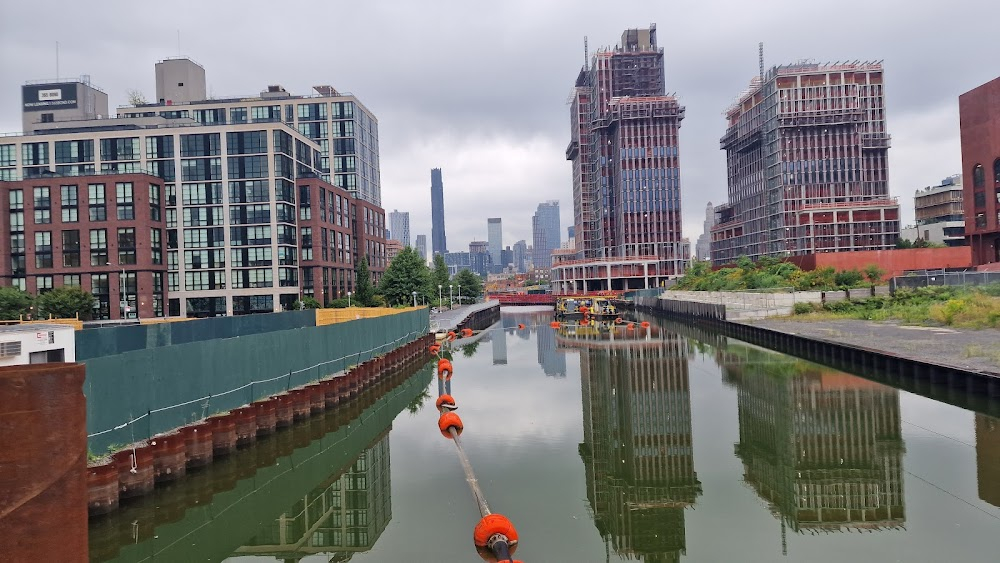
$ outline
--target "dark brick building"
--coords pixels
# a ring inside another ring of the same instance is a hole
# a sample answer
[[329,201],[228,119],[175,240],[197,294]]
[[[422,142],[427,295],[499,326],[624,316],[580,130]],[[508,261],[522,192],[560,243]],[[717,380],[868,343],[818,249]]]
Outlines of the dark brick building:
[[127,302],[127,316],[144,318],[164,316],[167,266],[164,259],[163,180],[146,174],[112,174],[107,175],[73,176],[48,175],[17,181],[0,181],[0,194],[9,211],[0,215],[0,230],[8,235],[8,242],[0,251],[0,275],[5,283],[37,295],[60,286],[77,286],[95,295],[94,319],[118,319],[123,317],[122,301]]
[[1000,262],[1000,77],[959,96],[959,103],[963,174],[966,179],[964,183],[964,206],[966,235],[972,248],[972,258],[975,265]]
[[326,304],[335,299],[346,297],[347,292],[355,289],[355,268],[362,255],[367,257],[373,283],[378,283],[385,268],[385,214],[383,209],[369,202],[351,197],[346,191],[316,177],[297,180],[298,190],[300,263],[302,295],[313,297],[321,303]]

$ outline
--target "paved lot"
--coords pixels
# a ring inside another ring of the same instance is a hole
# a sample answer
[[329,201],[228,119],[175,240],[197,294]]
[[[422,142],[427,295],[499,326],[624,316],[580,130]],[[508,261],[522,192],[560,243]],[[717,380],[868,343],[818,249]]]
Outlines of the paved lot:
[[1000,373],[1000,330],[990,329],[979,330],[955,329],[944,327],[908,326],[890,322],[878,322],[848,319],[830,320],[760,319],[745,322],[753,325],[781,331],[890,353],[923,361],[949,365],[962,368]]

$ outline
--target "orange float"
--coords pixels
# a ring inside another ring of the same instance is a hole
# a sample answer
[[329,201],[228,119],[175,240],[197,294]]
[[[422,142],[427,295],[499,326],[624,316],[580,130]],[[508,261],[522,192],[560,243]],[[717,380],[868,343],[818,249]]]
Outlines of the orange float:
[[520,324],[517,325],[518,329],[524,329],[526,325],[518,323]]
[[634,330],[634,324],[632,323],[628,323],[626,327],[626,330],[630,331]]
[[452,438],[450,431],[451,427],[455,429],[457,434],[460,435],[464,429],[463,424],[459,416],[454,412],[450,411],[442,414],[439,419],[438,426],[443,436],[450,439]]
[[553,328],[558,328],[560,327],[560,323],[557,321],[553,321],[550,323],[550,327]]
[[436,344],[429,346],[429,352],[433,354],[437,354],[440,350],[440,345]]
[[457,408],[455,400],[452,396],[448,394],[443,395],[439,396],[435,403],[436,407],[441,410],[443,406],[450,409],[455,409]]
[[510,552],[512,556],[518,544],[518,535],[515,528],[508,518],[498,513],[485,515],[477,524],[474,530],[474,543],[477,548],[486,548],[489,542],[490,538],[497,534],[501,534],[507,538]]
[[646,321],[644,321],[639,325],[643,328],[648,328],[650,327],[650,323]]
[[453,372],[453,367],[451,362],[446,358],[440,358],[437,365],[438,373],[439,377],[444,377],[448,379],[452,378]]
[[461,332],[463,337],[471,337],[473,334],[473,330],[468,328],[463,328]]
[[621,324],[624,322],[622,318],[621,317],[617,317],[614,322],[616,324]]

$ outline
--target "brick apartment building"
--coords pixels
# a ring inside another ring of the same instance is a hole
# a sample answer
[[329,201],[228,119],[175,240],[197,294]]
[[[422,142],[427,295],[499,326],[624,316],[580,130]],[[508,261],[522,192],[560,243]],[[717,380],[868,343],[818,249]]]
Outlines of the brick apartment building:
[[959,96],[960,130],[964,184],[965,232],[972,248],[973,265],[980,265],[1000,262],[1000,77],[999,77]]
[[97,319],[121,319],[123,295],[132,318],[137,307],[139,317],[236,315],[284,310],[307,294],[326,304],[354,289],[354,267],[360,256],[366,256],[376,284],[385,268],[385,213],[379,205],[377,126],[373,116],[353,96],[320,86],[315,97],[292,96],[279,87],[270,87],[258,97],[221,100],[206,100],[204,70],[186,58],[157,64],[157,103],[120,109],[118,118],[107,118],[107,96],[85,81],[29,84],[22,87],[24,134],[0,138],[0,197],[10,205],[2,227],[12,240],[0,249],[0,277],[32,294],[64,285],[77,285],[95,294]]

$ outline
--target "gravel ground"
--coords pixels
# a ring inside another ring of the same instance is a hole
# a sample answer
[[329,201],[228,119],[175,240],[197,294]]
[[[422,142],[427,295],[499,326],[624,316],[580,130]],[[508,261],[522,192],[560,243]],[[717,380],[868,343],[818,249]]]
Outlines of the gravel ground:
[[914,359],[972,370],[1000,373],[1000,330],[990,329],[979,330],[903,325],[889,321],[881,322],[848,319],[824,320],[772,319],[745,321],[750,324],[784,332],[886,352]]

